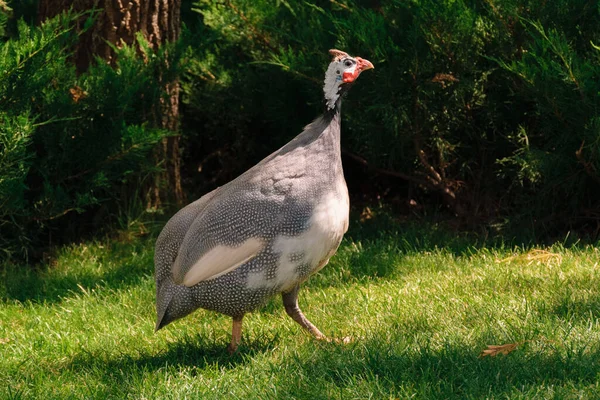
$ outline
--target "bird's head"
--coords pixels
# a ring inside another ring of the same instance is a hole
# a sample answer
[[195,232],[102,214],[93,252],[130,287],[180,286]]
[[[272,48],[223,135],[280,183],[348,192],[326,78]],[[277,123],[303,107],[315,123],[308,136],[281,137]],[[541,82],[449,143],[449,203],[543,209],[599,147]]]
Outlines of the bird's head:
[[353,57],[342,51],[334,49],[328,50],[333,59],[325,74],[324,94],[328,109],[333,109],[337,100],[341,95],[343,91],[347,90],[363,71],[374,68],[373,64],[369,61],[360,57]]

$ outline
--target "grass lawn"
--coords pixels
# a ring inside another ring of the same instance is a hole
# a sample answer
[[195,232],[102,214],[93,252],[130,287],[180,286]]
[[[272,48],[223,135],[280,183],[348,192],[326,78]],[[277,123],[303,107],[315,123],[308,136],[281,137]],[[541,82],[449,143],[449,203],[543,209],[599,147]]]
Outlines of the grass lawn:
[[[303,286],[299,302],[308,318],[330,337],[352,336],[353,341],[346,345],[315,341],[285,314],[279,296],[244,320],[243,342],[238,353],[230,357],[225,349],[230,339],[230,318],[200,310],[154,334],[153,238],[95,241],[62,248],[50,265],[37,267],[5,266],[0,270],[0,399],[39,398],[160,399],[279,398],[284,399],[503,398],[600,398],[600,253],[595,246],[581,244],[515,247],[509,242],[479,240],[449,233],[430,224],[419,227],[381,222],[376,217],[361,224],[357,220],[330,264]],[[487,345],[516,344],[516,348],[507,355],[479,357]]]

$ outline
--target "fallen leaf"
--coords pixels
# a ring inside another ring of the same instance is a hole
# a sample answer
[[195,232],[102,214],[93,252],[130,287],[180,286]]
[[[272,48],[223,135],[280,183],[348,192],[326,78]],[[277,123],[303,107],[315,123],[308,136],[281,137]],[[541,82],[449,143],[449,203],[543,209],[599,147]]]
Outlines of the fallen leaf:
[[8,338],[0,338],[0,344],[4,345],[5,344],[9,343],[10,341],[10,339]]
[[505,258],[501,260],[497,260],[498,263],[517,261],[524,262],[528,265],[535,263],[540,264],[550,264],[554,262],[557,264],[562,264],[562,257],[560,254],[541,249],[533,249],[525,254],[521,254]]
[[516,343],[512,343],[500,345],[487,345],[487,349],[484,349],[480,355],[480,357],[484,357],[489,356],[494,357],[500,354],[506,355],[515,350],[522,342],[518,342]]

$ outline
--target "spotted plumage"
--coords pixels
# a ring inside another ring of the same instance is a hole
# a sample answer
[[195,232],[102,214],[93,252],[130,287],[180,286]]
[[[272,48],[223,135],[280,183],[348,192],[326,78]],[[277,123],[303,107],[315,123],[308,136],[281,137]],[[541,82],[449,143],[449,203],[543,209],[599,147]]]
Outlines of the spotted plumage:
[[306,127],[300,135],[234,180],[214,190],[181,210],[170,219],[157,240],[155,255],[157,302],[157,330],[199,308],[216,311],[233,317],[234,323],[230,351],[234,351],[241,337],[241,321],[244,314],[256,309],[277,293],[282,293],[286,310],[290,316],[317,337],[325,336],[304,317],[297,304],[297,292],[300,284],[325,265],[337,249],[348,226],[349,198],[343,174],[340,153],[340,111],[341,97],[362,71],[373,67],[371,63],[358,57],[354,58],[337,49],[330,52],[334,58],[327,71],[324,88],[326,112]]

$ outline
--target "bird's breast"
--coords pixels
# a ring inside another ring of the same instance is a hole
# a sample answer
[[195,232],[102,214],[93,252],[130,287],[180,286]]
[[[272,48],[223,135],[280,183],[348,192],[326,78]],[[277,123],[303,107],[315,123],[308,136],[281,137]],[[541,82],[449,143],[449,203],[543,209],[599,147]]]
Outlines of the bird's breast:
[[324,266],[337,249],[348,226],[349,210],[349,202],[347,189],[344,182],[338,186],[324,194],[316,201],[310,218],[307,224],[307,229],[298,235],[279,235],[274,238],[271,248],[272,253],[277,257],[277,266],[274,279],[266,279],[265,275],[261,273],[249,274],[248,279],[248,286],[258,288],[267,287],[281,291],[289,290],[299,283],[305,280],[313,273]]

